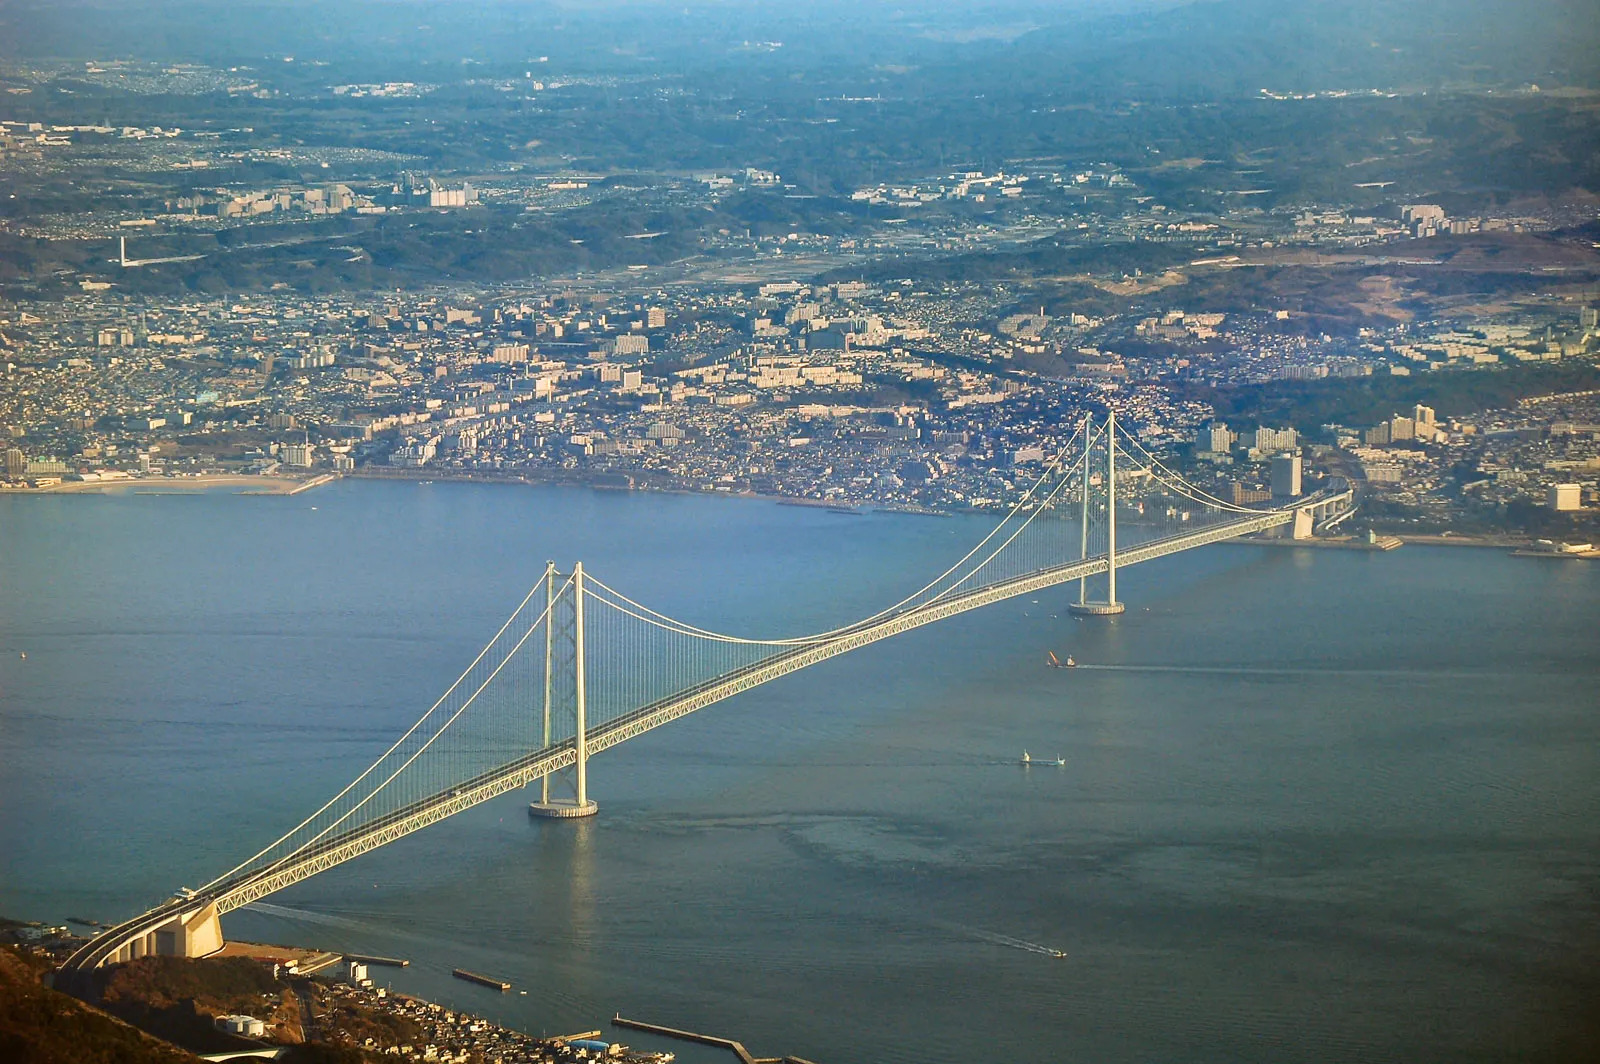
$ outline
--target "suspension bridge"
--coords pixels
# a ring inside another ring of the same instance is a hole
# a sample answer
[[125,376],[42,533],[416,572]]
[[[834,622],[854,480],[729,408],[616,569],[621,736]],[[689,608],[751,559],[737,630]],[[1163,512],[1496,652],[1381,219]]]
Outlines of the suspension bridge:
[[[1110,415],[1088,419],[993,529],[945,571],[890,606],[846,625],[805,635],[764,638],[723,633],[676,619],[635,601],[577,565],[562,573],[552,564],[471,663],[427,711],[354,779],[318,809],[250,857],[195,890],[186,888],[149,911],[101,933],[73,954],[64,969],[76,972],[147,955],[203,956],[222,948],[220,916],[509,791],[539,786],[531,814],[558,817],[589,816],[597,810],[588,793],[588,758],[700,709],[810,666],[907,631],[998,602],[1077,581],[1077,596],[1068,609],[1090,616],[1122,612],[1115,588],[1118,569],[1240,536],[1282,528],[1300,538],[1349,509],[1350,491],[1325,491],[1264,509],[1243,507],[1205,492],[1173,472]],[[1135,541],[1118,545],[1118,509],[1137,517]]]

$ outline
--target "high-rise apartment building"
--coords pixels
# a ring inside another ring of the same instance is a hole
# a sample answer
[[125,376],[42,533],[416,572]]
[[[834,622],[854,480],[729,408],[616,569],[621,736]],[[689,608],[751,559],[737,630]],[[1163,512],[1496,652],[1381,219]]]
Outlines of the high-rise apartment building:
[[491,348],[490,361],[500,363],[512,364],[528,362],[530,354],[530,346],[525,343],[505,343],[495,345]]
[[1271,465],[1271,493],[1276,498],[1294,498],[1302,495],[1302,459],[1299,454],[1274,456]]
[[1574,483],[1552,485],[1549,491],[1548,501],[1550,509],[1560,512],[1570,512],[1579,510],[1581,506],[1581,485]]
[[1297,431],[1293,428],[1275,429],[1263,426],[1257,428],[1254,437],[1254,450],[1264,454],[1295,449],[1298,444]]
[[1203,452],[1220,453],[1226,453],[1231,447],[1235,437],[1225,424],[1220,422],[1214,422],[1200,430],[1197,438],[1196,449]]

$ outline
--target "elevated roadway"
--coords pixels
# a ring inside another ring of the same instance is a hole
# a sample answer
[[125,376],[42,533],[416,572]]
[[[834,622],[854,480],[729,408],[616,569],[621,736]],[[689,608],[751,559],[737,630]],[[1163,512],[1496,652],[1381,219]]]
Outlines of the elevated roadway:
[[[203,896],[179,897],[102,933],[71,956],[63,970],[77,971],[152,953],[204,946],[217,917],[465,810],[577,763],[576,740],[568,739],[507,763],[344,833],[333,835],[264,868],[250,870],[210,887]],[[718,702],[794,672],[904,632],[998,602],[1107,572],[1109,559],[1103,554],[1041,569],[845,628],[824,641],[798,645],[589,729],[586,739],[587,754],[597,753]],[[1350,498],[1344,493],[1337,496],[1311,496],[1289,509],[1243,514],[1227,521],[1133,545],[1116,552],[1117,569],[1203,546],[1288,525],[1314,508],[1321,510]]]

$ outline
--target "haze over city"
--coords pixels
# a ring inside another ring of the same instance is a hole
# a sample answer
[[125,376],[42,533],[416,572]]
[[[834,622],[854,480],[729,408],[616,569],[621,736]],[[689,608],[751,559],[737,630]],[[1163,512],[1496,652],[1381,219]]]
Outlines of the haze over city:
[[1486,0],[1197,0],[890,4],[14,0],[0,9],[0,1042],[19,1061],[539,1062],[1574,1061],[1594,1059],[1600,805],[1600,366],[1600,3]]

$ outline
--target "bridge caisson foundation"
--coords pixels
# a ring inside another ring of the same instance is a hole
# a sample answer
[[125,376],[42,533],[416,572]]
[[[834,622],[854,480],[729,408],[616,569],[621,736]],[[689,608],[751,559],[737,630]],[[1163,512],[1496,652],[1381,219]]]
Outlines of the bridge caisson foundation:
[[573,800],[555,800],[530,803],[529,814],[533,817],[566,819],[593,816],[598,812],[598,804],[591,800],[580,804]]
[[1076,616],[1111,616],[1125,613],[1125,604],[1121,602],[1078,602],[1069,604],[1068,609],[1070,613]]

